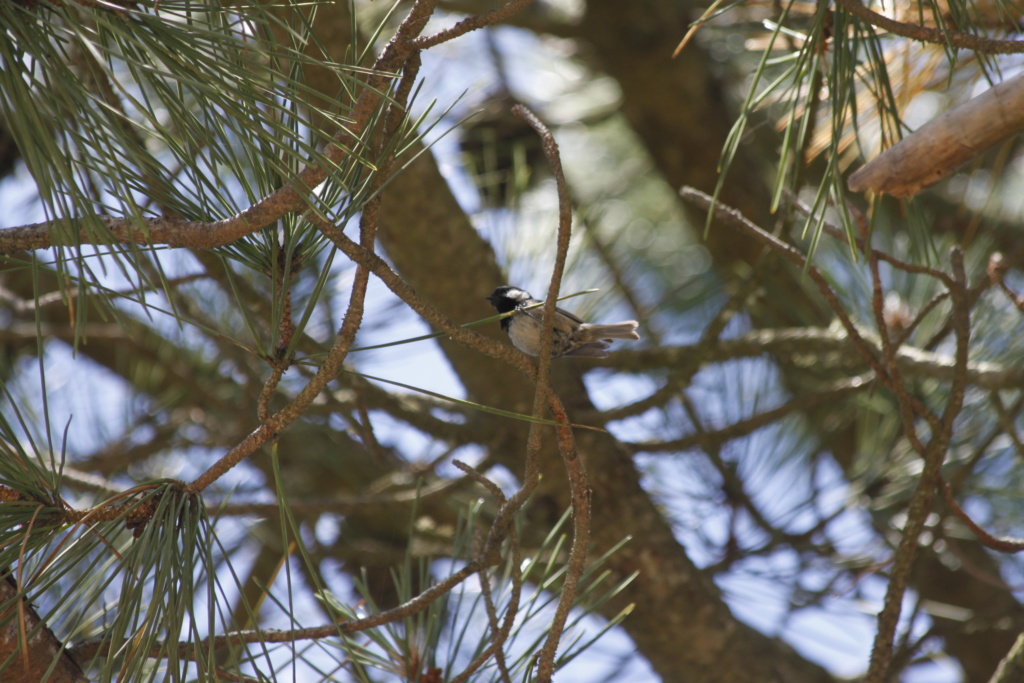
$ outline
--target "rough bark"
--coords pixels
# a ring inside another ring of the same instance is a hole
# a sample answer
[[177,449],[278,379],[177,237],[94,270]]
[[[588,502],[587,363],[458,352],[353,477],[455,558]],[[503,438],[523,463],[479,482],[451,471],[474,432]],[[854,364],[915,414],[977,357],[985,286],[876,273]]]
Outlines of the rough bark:
[[[22,598],[17,598],[17,586],[9,575],[0,580],[0,603],[7,607],[0,617],[0,621],[6,622],[0,629],[0,663],[13,659],[12,665],[4,669],[3,680],[8,683],[89,683],[78,665],[53,633],[41,620],[34,607]],[[22,648],[27,636],[27,646]]]

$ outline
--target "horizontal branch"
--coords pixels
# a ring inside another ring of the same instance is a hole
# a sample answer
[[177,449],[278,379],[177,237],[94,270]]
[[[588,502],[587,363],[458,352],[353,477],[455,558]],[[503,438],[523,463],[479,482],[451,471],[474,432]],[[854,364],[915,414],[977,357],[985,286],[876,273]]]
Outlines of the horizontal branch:
[[[756,357],[766,353],[787,357],[791,361],[801,365],[804,358],[808,367],[849,370],[858,374],[863,371],[863,364],[852,341],[843,329],[815,328],[782,328],[751,331],[741,337],[720,340],[714,345],[701,344],[640,350],[621,349],[616,352],[616,368],[626,371],[646,372],[651,369],[695,363],[701,366],[743,357]],[[895,350],[897,366],[908,377],[925,378],[952,381],[955,369],[954,358],[904,345]],[[1024,385],[1024,366],[1009,366],[988,362],[972,362],[967,365],[967,383],[986,389],[1014,389]],[[861,337],[870,345],[876,357],[881,358],[881,344],[876,335],[860,329]]]
[[[90,220],[95,220],[108,230],[108,241],[125,244],[162,245],[178,247],[210,248],[229,243],[261,227],[258,223],[250,229],[237,232],[238,221],[233,218],[208,223],[167,217],[139,218],[123,218],[107,216],[95,216]],[[65,219],[0,229],[0,254],[7,254],[25,250],[48,248],[53,246],[86,244],[101,241],[86,239],[86,235],[79,233],[72,242],[70,236],[75,234],[74,228],[81,226],[84,221]],[[60,238],[61,233],[68,235],[69,239],[65,241]]]
[[[442,493],[452,494],[453,487],[463,484],[465,479],[456,479],[440,480],[419,488],[404,489],[392,493],[372,496],[342,496],[309,500],[289,500],[287,504],[290,511],[296,515],[336,514],[345,515],[361,512],[370,513],[374,507],[379,508],[382,514],[396,514],[396,506],[413,504],[430,496]],[[227,503],[219,507],[212,503],[207,503],[212,513],[225,516],[255,516],[269,518],[280,514],[280,503]]]
[[707,451],[712,451],[726,442],[746,436],[764,427],[778,422],[791,414],[808,410],[816,406],[841,399],[864,390],[873,385],[862,377],[856,377],[839,383],[832,390],[800,396],[775,408],[767,410],[714,431],[699,430],[686,436],[668,441],[626,443],[622,444],[635,453],[676,453],[699,447]]

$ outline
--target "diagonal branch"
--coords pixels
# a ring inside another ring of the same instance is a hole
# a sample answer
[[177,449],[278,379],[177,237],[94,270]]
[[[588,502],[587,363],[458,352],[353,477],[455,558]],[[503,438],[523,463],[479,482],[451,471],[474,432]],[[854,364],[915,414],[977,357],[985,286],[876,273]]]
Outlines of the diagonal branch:
[[[361,325],[370,270],[365,264],[357,264],[356,272],[351,286],[349,306],[331,349],[314,375],[287,406],[273,415],[263,420],[260,426],[243,441],[210,467],[189,486],[190,490],[196,492],[203,490],[265,443],[277,437],[279,433],[302,415],[304,411],[339,373]],[[420,65],[418,50],[405,50],[403,67],[404,74],[387,117],[386,128],[396,129],[405,113],[405,106]],[[360,223],[360,246],[372,253],[375,237],[377,217],[382,195],[378,193],[362,209]],[[415,5],[384,53],[398,41],[405,41],[422,29],[429,14],[423,15],[423,7],[431,6],[429,0]],[[394,161],[393,153],[382,161],[380,172],[372,177],[378,190],[387,179]]]
[[990,39],[947,29],[939,29],[901,22],[891,19],[868,8],[856,0],[836,0],[840,7],[863,21],[897,35],[917,41],[972,50],[979,52],[997,54],[1012,54],[1024,52],[1024,41]]
[[[108,231],[110,238],[117,242],[208,249],[228,244],[266,227],[286,214],[307,210],[307,196],[326,180],[331,168],[336,165],[353,149],[363,145],[364,134],[389,91],[389,83],[403,67],[412,52],[445,41],[472,30],[498,22],[526,5],[525,0],[513,0],[497,10],[474,18],[470,24],[443,32],[422,43],[417,39],[434,10],[437,0],[417,0],[391,39],[379,55],[353,109],[350,123],[342,128],[320,150],[328,163],[306,166],[289,182],[235,216],[212,222],[192,221],[174,217],[152,217],[148,218],[101,216],[92,217]],[[0,229],[0,255],[31,249],[43,249],[61,244],[61,235],[82,219],[61,219],[34,224]],[[79,243],[89,243],[86,234],[82,231]]]

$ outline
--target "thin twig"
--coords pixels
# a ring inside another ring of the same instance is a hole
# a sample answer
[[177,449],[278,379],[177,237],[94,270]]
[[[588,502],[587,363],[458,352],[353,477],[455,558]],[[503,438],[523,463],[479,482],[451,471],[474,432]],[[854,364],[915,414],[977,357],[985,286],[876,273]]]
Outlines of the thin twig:
[[[572,201],[562,169],[557,143],[545,125],[522,104],[512,108],[513,113],[527,121],[540,137],[557,186],[559,206],[559,217],[556,258],[544,308],[543,331],[536,383],[537,389],[534,404],[535,415],[539,417],[543,404],[547,403],[559,425],[556,429],[559,449],[568,474],[573,512],[574,535],[559,601],[544,645],[541,650],[538,665],[538,682],[547,683],[554,676],[554,662],[560,638],[575,598],[576,588],[584,570],[590,535],[590,489],[584,466],[578,455],[569,419],[558,397],[548,385],[548,368],[551,358],[551,348],[556,301],[567,257],[572,227]],[[539,449],[539,425],[532,425],[530,436],[531,446],[536,437],[536,448]]]
[[949,298],[949,293],[947,291],[936,294],[925,306],[923,306],[918,312],[910,323],[905,326],[896,341],[895,345],[898,350],[908,341],[910,337],[923,321],[927,315],[933,311],[937,306]]
[[321,217],[312,214],[309,220],[343,253],[357,264],[365,264],[387,287],[394,294],[425,320],[453,340],[489,357],[504,361],[533,379],[536,373],[536,368],[525,355],[508,346],[457,324],[423,299],[390,265],[376,254],[363,248],[344,234],[336,225]]
[[[358,263],[351,287],[348,308],[331,349],[315,374],[288,405],[262,422],[259,427],[202,474],[188,487],[195,493],[203,490],[294,422],[339,373],[361,325],[370,270],[365,264]],[[405,99],[409,95],[419,67],[418,51],[412,50],[404,53],[407,60],[402,81],[396,91],[391,109],[386,117],[391,124],[393,116],[404,116]],[[360,247],[372,254],[378,213],[382,194],[377,193],[367,203],[361,212],[360,229]],[[421,3],[417,3],[395,35],[407,37],[410,31],[422,29],[427,19],[416,12]],[[379,189],[387,181],[394,158],[393,152],[380,162],[378,173],[373,176],[374,187]],[[326,220],[309,211],[306,215],[315,225]],[[394,115],[396,107],[404,111]]]
[[[826,280],[818,270],[807,262],[806,257],[792,246],[783,242],[747,219],[738,211],[715,200],[710,196],[692,187],[685,187],[680,190],[680,197],[706,210],[712,210],[716,218],[770,246],[778,253],[805,270],[808,276],[825,299],[849,336],[855,348],[885,386],[893,391],[893,380],[882,363],[873,352],[871,347],[854,324],[839,299]],[[923,416],[929,412],[925,406],[915,399],[908,397],[917,413]]]
[[358,418],[357,426],[362,441],[366,450],[379,460],[383,461],[385,456],[374,431],[363,389],[365,385],[370,384],[359,378],[354,378],[353,385],[353,391],[355,398],[355,405]]
[[[943,271],[935,268],[905,261],[897,258],[886,252],[873,248],[868,249],[869,241],[867,231],[862,229],[862,235],[853,235],[853,242],[863,255],[871,255],[890,264],[899,269],[909,273],[926,274],[938,279],[948,286],[953,284],[952,277]],[[786,189],[783,194],[796,210],[807,218],[817,218],[810,207],[792,192]],[[840,241],[847,242],[850,237],[847,232],[826,220],[822,220],[821,225],[823,232]],[[865,224],[865,218],[859,208],[851,202],[847,202],[846,209],[856,217],[859,225]]]
[[956,246],[951,252],[951,263],[956,286],[949,288],[953,305],[954,329],[957,344],[954,376],[946,406],[938,428],[934,430],[922,454],[924,465],[919,481],[908,506],[907,519],[895,554],[882,609],[878,616],[878,625],[868,671],[865,677],[866,683],[882,683],[888,680],[893,654],[893,642],[901,610],[902,602],[909,580],[920,537],[932,508],[935,494],[941,479],[941,467],[952,436],[953,423],[962,408],[967,379],[967,364],[970,330],[970,299],[964,267],[962,250]]
[[896,21],[871,10],[856,0],[837,0],[837,4],[851,14],[872,25],[886,30],[893,34],[923,42],[972,50],[978,52],[997,54],[1011,54],[1024,52],[1024,41],[989,39],[952,30],[948,28],[939,29]]
[[[891,380],[890,388],[896,397],[905,435],[916,452],[923,458],[926,450],[918,435],[914,414],[914,406],[896,360],[896,350],[892,343],[884,309],[884,297],[879,266],[879,260],[874,249],[869,249],[868,254],[868,261],[872,284],[872,308],[875,318],[875,324],[881,341],[882,357]],[[938,427],[938,419],[930,409],[925,416],[933,431]],[[862,238],[867,246],[869,238],[866,221],[861,226]]]
[[[329,498],[308,500],[289,500],[288,505],[290,511],[296,515],[314,515],[325,514],[346,515],[359,513],[370,514],[376,507],[382,515],[397,505],[411,505],[430,496],[445,493],[451,493],[453,487],[461,480],[442,480],[417,488],[404,489],[391,493],[383,493],[370,496],[342,496]],[[250,516],[266,518],[272,518],[280,513],[280,505],[276,503],[230,503],[219,505],[214,502],[208,504],[212,514],[223,516]]]
[[965,512],[956,500],[948,483],[940,479],[939,489],[944,501],[956,516],[971,530],[982,545],[998,552],[1012,554],[1024,550],[1024,540],[1007,537],[995,537],[980,526]]
[[718,430],[710,431],[696,429],[695,433],[675,440],[655,442],[624,442],[623,446],[634,453],[676,453],[698,447],[705,449],[714,449],[729,441],[746,436],[762,428],[775,423],[791,414],[803,412],[811,408],[836,401],[864,390],[872,386],[869,376],[860,376],[839,381],[830,390],[797,397],[775,408],[767,410]]
[[[510,522],[506,529],[512,556],[511,561],[511,588],[508,602],[505,608],[505,617],[499,625],[487,572],[484,568],[478,574],[492,635],[487,647],[458,675],[452,678],[448,683],[463,683],[493,656],[503,683],[511,683],[511,678],[502,646],[507,640],[518,612],[523,582],[521,550],[515,524]],[[457,460],[453,460],[453,465],[462,471],[489,491],[500,506],[507,502],[502,490],[497,485],[475,469]]]
[[426,49],[458,37],[475,30],[498,23],[517,13],[534,0],[512,0],[505,4],[484,14],[471,16],[459,22],[454,26],[429,36],[423,36],[412,41],[413,48]]
[[1004,276],[1008,268],[1001,253],[995,253],[990,256],[987,273],[991,281],[999,287],[1009,299],[1014,306],[1024,314],[1024,295],[1020,295],[1013,291],[1004,281]]
[[[1017,409],[1011,412],[1006,407],[998,391],[993,391],[990,395],[990,402],[994,408],[997,416],[998,423],[1002,427],[1003,431],[1010,439],[1013,444],[1017,454],[1018,461],[1024,457],[1024,445],[1018,432],[1015,424]],[[1018,400],[1017,407],[1019,409],[1020,403],[1021,396]]]
[[[708,347],[697,344],[636,350],[621,349],[616,352],[616,368],[621,371],[642,373],[654,369],[692,364],[698,369],[709,364],[744,357],[756,357],[765,354],[779,354],[790,358],[813,357],[815,367],[821,369],[844,369],[860,371],[862,365],[857,358],[858,349],[844,331],[831,328],[779,328],[754,330],[738,337],[719,340],[715,345]],[[953,357],[907,346],[896,349],[896,359],[905,377],[951,381],[955,370]],[[981,361],[968,363],[967,374],[970,385],[989,390],[1012,390],[1024,385],[1024,367]],[[880,342],[869,332],[862,329],[861,334],[873,354],[880,355]]]

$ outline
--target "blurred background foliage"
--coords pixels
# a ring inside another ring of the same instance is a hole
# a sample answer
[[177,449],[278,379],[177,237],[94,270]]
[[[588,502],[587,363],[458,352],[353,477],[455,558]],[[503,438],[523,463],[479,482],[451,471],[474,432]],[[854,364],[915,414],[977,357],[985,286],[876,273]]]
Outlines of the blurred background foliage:
[[[592,565],[557,663],[571,680],[824,681],[864,675],[922,464],[912,440],[935,435],[925,419],[901,420],[901,392],[940,415],[952,397],[956,311],[942,280],[899,263],[951,272],[950,249],[962,247],[970,297],[970,372],[941,473],[966,514],[994,536],[1021,536],[1024,383],[1023,156],[1013,137],[912,201],[849,194],[844,176],[909,131],[1018,70],[1021,59],[917,42],[878,30],[840,8],[817,3],[554,0],[532,3],[503,23],[427,49],[408,113],[397,130],[383,130],[392,87],[339,162],[323,145],[351,121],[373,63],[411,3],[196,4],[188,0],[135,3],[6,2],[0,5],[0,200],[3,230],[46,221],[58,247],[0,255],[0,514],[3,617],[10,628],[0,665],[14,671],[29,648],[28,603],[63,651],[44,666],[49,680],[453,680],[494,640],[481,586],[465,582],[416,616],[353,635],[337,625],[404,603],[470,560],[497,511],[496,498],[451,464],[465,460],[510,494],[520,484],[528,425],[476,406],[529,415],[533,388],[517,371],[446,337],[385,346],[436,331],[377,279],[371,277],[362,325],[345,369],[287,430],[198,493],[187,486],[300,391],[334,342],[356,279],[355,266],[308,219],[324,216],[354,239],[362,210],[380,193],[377,247],[390,266],[431,306],[461,325],[492,315],[483,297],[507,281],[542,295],[551,276],[558,206],[537,135],[509,110],[523,101],[553,128],[573,200],[574,230],[562,293],[601,288],[563,304],[588,320],[638,319],[643,342],[618,346],[607,362],[555,362],[552,381],[574,422],[608,430],[575,432],[593,493]],[[923,523],[886,681],[988,681],[1022,631],[1022,566],[1014,554],[988,549],[947,503],[937,499]],[[541,485],[517,520],[518,546],[487,579],[501,616],[519,580],[527,582],[514,633],[470,680],[526,680],[550,620],[565,561],[569,487],[551,434],[545,434]],[[231,217],[294,179],[309,164],[329,175],[304,206],[231,244],[209,250],[116,243],[99,216],[216,222]],[[807,256],[880,359],[882,333],[899,340],[900,393],[880,381],[805,270],[678,196],[683,185],[706,191]],[[922,1],[885,8],[898,21],[991,38],[1015,37],[1020,3]],[[498,6],[481,0],[440,1],[427,33]],[[873,267],[850,239],[865,238],[896,261]],[[318,637],[271,638],[273,631],[323,626]],[[379,190],[378,171],[393,153],[399,170]],[[254,631],[246,644],[213,636]],[[477,330],[503,340],[496,321]]]

